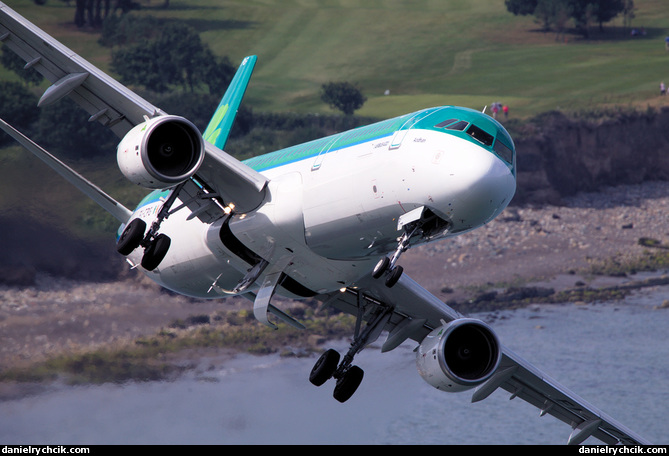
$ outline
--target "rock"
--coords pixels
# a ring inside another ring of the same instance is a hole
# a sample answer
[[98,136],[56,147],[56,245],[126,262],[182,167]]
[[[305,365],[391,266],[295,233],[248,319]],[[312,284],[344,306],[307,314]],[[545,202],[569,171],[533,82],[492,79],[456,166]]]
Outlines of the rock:
[[[513,204],[559,204],[563,198],[584,191],[595,191],[605,186],[639,183],[650,180],[669,180],[669,107],[664,107],[658,112],[618,112],[606,118],[595,119],[591,118],[570,117],[558,111],[542,114],[511,131],[517,149],[518,175],[518,188]],[[638,150],[645,150],[639,155]]]

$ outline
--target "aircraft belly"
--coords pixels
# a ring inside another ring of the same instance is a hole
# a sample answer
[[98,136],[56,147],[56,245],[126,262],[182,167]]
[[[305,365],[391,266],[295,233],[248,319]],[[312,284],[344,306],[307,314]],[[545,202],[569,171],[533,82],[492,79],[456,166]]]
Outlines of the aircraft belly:
[[[303,213],[303,202],[304,192],[302,171],[293,166],[289,172],[271,177],[268,193],[272,196],[267,203],[257,210],[247,214],[237,214],[229,222],[230,234],[260,261],[265,260],[268,264],[267,269],[256,280],[256,285],[264,280],[264,276],[277,264],[284,265],[280,271],[292,280],[288,283],[284,282],[275,290],[279,294],[293,298],[310,296],[340,288],[358,278],[363,267],[353,262],[339,262],[328,260],[311,249],[305,241],[305,227]],[[247,264],[248,269],[253,264]]]
[[306,238],[308,245],[312,251],[326,258],[343,260],[348,259],[358,259],[373,256],[379,256],[393,249],[396,244],[396,240],[398,233],[396,229],[396,209],[389,207],[385,207],[378,210],[361,212],[353,215],[343,216],[335,220],[331,220],[317,225],[313,224],[308,227]]

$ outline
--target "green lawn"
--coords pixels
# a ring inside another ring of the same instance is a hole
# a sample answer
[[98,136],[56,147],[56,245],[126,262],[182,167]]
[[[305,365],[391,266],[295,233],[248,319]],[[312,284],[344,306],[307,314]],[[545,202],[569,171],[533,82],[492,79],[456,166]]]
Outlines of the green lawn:
[[[424,107],[443,104],[458,104],[479,109],[495,101],[507,102],[515,115],[526,116],[557,108],[572,110],[607,104],[644,106],[659,103],[659,82],[664,79],[669,83],[669,53],[664,50],[664,38],[669,32],[669,11],[664,0],[636,0],[637,10],[633,26],[647,29],[646,37],[633,38],[622,30],[622,19],[618,18],[606,25],[607,32],[601,36],[593,25],[593,39],[587,41],[574,34],[567,35],[567,41],[556,41],[554,33],[542,33],[531,17],[515,17],[506,11],[503,0],[364,0],[246,0],[232,1],[210,0],[171,0],[169,9],[161,9],[162,0],[141,1],[144,7],[141,13],[181,19],[194,26],[217,54],[230,56],[235,64],[248,54],[258,54],[259,60],[246,103],[258,110],[313,112],[329,112],[318,96],[320,85],[326,81],[345,80],[358,83],[369,99],[359,115],[388,117]],[[32,0],[16,0],[8,3],[104,69],[110,53],[97,45],[94,33],[78,30],[71,24],[74,9],[57,0],[49,0],[46,7],[35,6]]]
[[[161,8],[163,0],[138,0],[144,7],[140,13],[188,21],[218,55],[227,55],[237,65],[245,55],[256,54],[260,57],[245,102],[256,111],[332,112],[318,97],[323,82],[342,80],[358,83],[368,98],[359,115],[386,118],[427,107],[452,104],[479,109],[496,101],[509,104],[512,117],[525,117],[556,108],[574,111],[612,104],[642,108],[667,102],[659,96],[659,81],[669,82],[669,53],[664,50],[664,37],[669,34],[669,11],[664,0],[636,0],[637,10],[633,26],[647,29],[646,37],[633,38],[623,33],[621,18],[607,25],[607,33],[586,41],[575,35],[567,35],[568,40],[556,41],[553,33],[542,33],[530,17],[515,17],[506,11],[502,0],[171,0],[169,9]],[[76,232],[81,237],[97,237],[102,225],[105,236],[114,235],[116,224],[98,208],[29,154],[14,146],[0,153],[0,213],[31,215]],[[99,45],[96,30],[78,29],[73,25],[74,8],[59,0],[48,0],[47,6],[36,6],[32,0],[5,0],[9,5],[99,67],[109,72],[110,50]],[[95,163],[75,164],[82,173],[131,207],[141,198],[142,190],[128,184],[118,172],[110,173]],[[1,68],[0,79],[17,79]]]

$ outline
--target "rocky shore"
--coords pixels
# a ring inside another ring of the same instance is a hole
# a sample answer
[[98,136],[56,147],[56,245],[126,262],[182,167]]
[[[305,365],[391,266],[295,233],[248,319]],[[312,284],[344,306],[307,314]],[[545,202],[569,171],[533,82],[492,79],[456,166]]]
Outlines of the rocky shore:
[[[464,312],[479,311],[483,295],[498,303],[508,300],[510,290],[526,290],[520,297],[530,303],[534,297],[540,301],[564,290],[618,286],[635,281],[643,286],[660,286],[667,281],[645,282],[633,275],[592,275],[593,271],[608,264],[626,264],[652,252],[662,251],[669,240],[669,228],[665,228],[669,206],[669,182],[650,182],[642,184],[605,188],[596,193],[581,193],[563,200],[560,205],[511,207],[490,224],[472,232],[428,246],[415,247],[404,254],[400,262],[408,274],[445,301],[457,306]],[[140,337],[153,335],[177,320],[184,320],[193,315],[210,315],[223,310],[249,308],[249,302],[242,299],[215,301],[190,299],[161,290],[134,271],[123,280],[103,283],[61,279],[39,273],[31,286],[0,286],[0,369],[26,365],[60,354],[85,351],[103,347],[122,346]]]

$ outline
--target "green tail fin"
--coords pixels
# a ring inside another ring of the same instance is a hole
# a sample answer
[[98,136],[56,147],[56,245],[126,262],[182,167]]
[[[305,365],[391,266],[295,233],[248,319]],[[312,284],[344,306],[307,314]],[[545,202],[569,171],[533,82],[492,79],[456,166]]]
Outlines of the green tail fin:
[[224,148],[231,130],[233,123],[249,82],[258,56],[248,56],[243,60],[205,131],[203,137],[206,141],[214,145],[220,149]]

